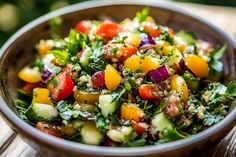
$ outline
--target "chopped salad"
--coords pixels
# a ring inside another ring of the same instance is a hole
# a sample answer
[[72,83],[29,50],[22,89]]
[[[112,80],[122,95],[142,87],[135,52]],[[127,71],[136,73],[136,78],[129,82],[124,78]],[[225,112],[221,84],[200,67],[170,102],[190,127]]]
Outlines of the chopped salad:
[[35,47],[37,52],[34,61],[19,71],[18,76],[22,81],[22,86],[18,91],[18,98],[15,102],[20,117],[38,129],[48,134],[73,141],[86,144],[119,147],[132,147],[159,144],[186,138],[204,130],[217,123],[226,116],[231,102],[236,98],[236,84],[231,82],[226,85],[220,82],[222,78],[223,65],[220,59],[227,47],[226,45],[219,47],[201,39],[196,38],[194,34],[184,30],[176,31],[169,27],[158,24],[149,14],[149,9],[145,8],[132,19],[126,19],[120,23],[106,20],[101,21],[89,20],[79,21],[66,37],[61,37],[60,32],[63,27],[61,18],[55,18],[48,23],[52,28],[52,39],[41,39]]

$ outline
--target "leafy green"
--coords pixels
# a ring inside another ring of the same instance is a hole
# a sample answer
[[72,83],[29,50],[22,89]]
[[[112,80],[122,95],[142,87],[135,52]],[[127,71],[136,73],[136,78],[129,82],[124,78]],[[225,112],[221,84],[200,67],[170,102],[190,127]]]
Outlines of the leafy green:
[[90,40],[88,36],[88,35],[77,32],[73,29],[71,29],[69,35],[68,41],[66,43],[66,47],[68,50],[68,52],[72,55],[70,56],[75,56],[78,52],[81,49],[85,49],[83,48],[87,47],[85,46],[90,44]]
[[228,83],[226,92],[225,92],[224,96],[225,96],[230,99],[235,99],[236,97],[236,83],[229,82],[231,83]]
[[110,124],[110,120],[106,118],[99,112],[95,117],[95,122],[97,129],[98,127],[100,131],[104,133],[106,133],[106,132],[109,128]]
[[49,25],[51,29],[52,33],[52,38],[60,38],[62,30],[63,22],[62,18],[60,17],[56,17],[54,18],[48,22]]
[[147,8],[145,8],[139,12],[136,13],[136,17],[139,23],[140,23],[146,20],[146,19],[149,15],[149,8],[145,7]]
[[208,112],[207,113],[206,111],[205,116],[203,123],[204,126],[210,126],[217,123],[225,117],[220,115],[215,115]]
[[57,106],[56,106],[59,112],[60,117],[64,120],[78,119],[82,119],[87,120],[85,119],[93,118],[93,115],[89,112],[78,110],[74,109],[72,105],[67,103],[68,102],[63,100],[59,102],[58,102]]
[[69,62],[70,58],[70,56],[68,52],[64,50],[53,50],[48,53],[51,53],[55,56],[56,60],[57,63],[61,65],[65,65]]
[[219,48],[216,49],[211,52],[210,51],[210,56],[211,60],[209,64],[212,69],[218,72],[222,72],[223,70],[223,65],[221,61],[218,60],[223,56],[223,55],[227,47],[226,43],[223,47]]
[[187,137],[181,134],[175,129],[165,129],[160,133],[162,133],[162,137],[161,135],[159,142],[157,143],[164,143],[172,141],[174,141],[185,138]]

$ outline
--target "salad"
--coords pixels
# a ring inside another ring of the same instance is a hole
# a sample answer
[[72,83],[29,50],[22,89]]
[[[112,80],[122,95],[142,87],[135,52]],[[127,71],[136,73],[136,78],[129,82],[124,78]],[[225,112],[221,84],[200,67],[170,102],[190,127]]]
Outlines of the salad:
[[22,85],[18,92],[18,97],[14,102],[21,118],[38,129],[48,134],[73,141],[86,144],[119,147],[131,147],[160,144],[189,137],[208,128],[222,120],[227,114],[230,104],[236,97],[236,84],[231,82],[226,85],[220,82],[222,78],[223,65],[220,59],[228,45],[214,45],[202,39],[196,38],[194,34],[184,30],[176,31],[171,28],[156,23],[149,13],[148,8],[144,8],[132,19],[126,19],[120,23],[106,20],[101,21],[89,20],[79,21],[66,37],[61,37],[60,33],[63,27],[63,20],[58,17],[49,22],[52,33],[52,39],[41,39],[35,46],[36,53],[34,61],[19,71],[18,76],[22,81]]

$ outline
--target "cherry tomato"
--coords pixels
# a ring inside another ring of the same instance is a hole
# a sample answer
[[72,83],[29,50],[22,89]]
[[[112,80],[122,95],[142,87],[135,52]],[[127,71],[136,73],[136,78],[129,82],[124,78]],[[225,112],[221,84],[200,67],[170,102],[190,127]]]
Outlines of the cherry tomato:
[[160,99],[164,97],[162,96],[164,96],[162,91],[158,88],[158,84],[142,84],[139,88],[139,93],[140,97],[144,99],[151,100]]
[[122,62],[126,60],[128,58],[135,54],[137,54],[135,53],[139,50],[135,47],[131,46],[126,46],[128,47],[123,47],[118,50],[120,51],[122,55],[120,57],[119,55],[119,60]]
[[132,125],[136,133],[140,136],[144,133],[146,129],[141,125],[143,123],[138,123],[134,121],[133,120],[133,124]]
[[159,36],[161,33],[161,31],[157,28],[154,26],[149,26],[151,27],[147,27],[145,30],[150,36],[154,37],[154,38]]
[[66,70],[60,73],[50,81],[48,88],[49,88],[52,98],[58,101],[62,100],[67,97],[70,96],[73,91],[74,83],[71,77]]
[[44,133],[49,134],[57,137],[61,137],[61,133],[59,129],[55,124],[44,122],[39,122],[36,124],[36,128],[43,132],[46,132]]
[[83,33],[87,33],[91,30],[92,26],[92,23],[89,21],[81,21],[77,23],[75,27],[76,31]]
[[96,34],[101,36],[102,37],[109,39],[110,39],[118,35],[120,28],[119,30],[119,25],[113,22],[109,21],[106,21],[102,23],[98,29],[96,33]]

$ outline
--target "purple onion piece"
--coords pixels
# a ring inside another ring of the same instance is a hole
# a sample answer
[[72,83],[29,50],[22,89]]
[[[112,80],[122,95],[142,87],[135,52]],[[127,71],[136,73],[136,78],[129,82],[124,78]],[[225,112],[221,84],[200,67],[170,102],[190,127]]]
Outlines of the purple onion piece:
[[159,83],[168,79],[169,77],[170,79],[170,75],[166,66],[164,65],[161,66],[154,70],[150,70],[147,74],[148,76],[151,80],[152,81],[155,83]]
[[143,33],[139,35],[141,36],[140,37],[141,41],[139,47],[141,47],[145,45],[155,45],[155,41],[154,41],[153,37],[150,36],[150,35]]
[[179,66],[181,69],[182,70],[186,69],[185,68],[185,62],[183,58],[179,61]]
[[45,82],[49,81],[53,73],[47,69],[44,69],[41,75],[41,78],[42,82],[47,83]]

